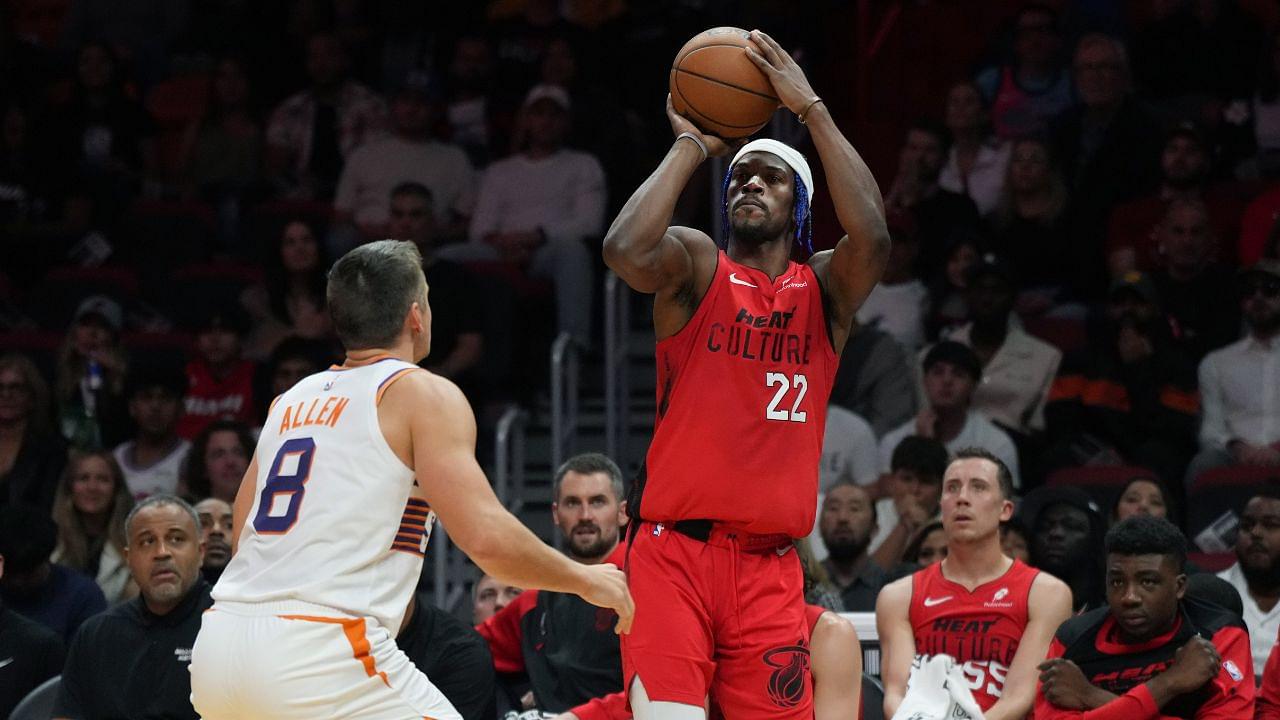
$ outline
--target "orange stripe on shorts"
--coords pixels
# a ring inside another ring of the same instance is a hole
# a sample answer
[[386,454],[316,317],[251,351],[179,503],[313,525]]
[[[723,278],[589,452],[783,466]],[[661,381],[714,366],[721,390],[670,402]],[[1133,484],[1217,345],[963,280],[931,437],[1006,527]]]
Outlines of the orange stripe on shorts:
[[348,641],[352,648],[355,659],[362,663],[368,677],[378,676],[389,689],[390,685],[385,673],[377,670],[375,661],[370,653],[371,647],[366,635],[366,621],[362,618],[337,618],[317,616],[295,615],[281,615],[282,619],[306,621],[341,625]]

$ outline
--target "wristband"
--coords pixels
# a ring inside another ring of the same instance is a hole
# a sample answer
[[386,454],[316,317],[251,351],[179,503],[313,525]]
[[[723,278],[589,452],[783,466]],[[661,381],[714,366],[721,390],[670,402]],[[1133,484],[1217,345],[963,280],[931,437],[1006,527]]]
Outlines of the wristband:
[[706,146],[703,141],[694,134],[690,132],[683,132],[676,137],[677,142],[681,139],[689,139],[701,150],[704,160],[708,159],[709,154]]
[[808,104],[798,115],[798,119],[801,124],[806,124],[807,115],[817,104],[823,102],[822,98],[818,97],[814,97]]

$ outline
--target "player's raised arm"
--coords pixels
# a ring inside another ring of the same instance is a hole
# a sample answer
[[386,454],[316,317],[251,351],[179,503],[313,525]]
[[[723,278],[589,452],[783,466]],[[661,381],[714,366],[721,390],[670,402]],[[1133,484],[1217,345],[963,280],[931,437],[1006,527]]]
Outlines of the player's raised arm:
[[714,258],[715,246],[706,234],[690,228],[668,227],[678,199],[693,173],[707,157],[726,155],[731,148],[721,139],[702,133],[686,119],[675,112],[668,95],[665,108],[677,139],[658,167],[632,195],[610,227],[604,240],[603,251],[605,263],[635,290],[646,293],[656,293],[688,285],[694,279],[694,259],[686,245],[698,244]]
[[842,346],[855,312],[880,279],[888,259],[890,240],[885,220],[883,200],[876,181],[863,160],[837,127],[825,104],[813,90],[799,65],[776,41],[757,29],[750,35],[759,53],[748,48],[745,52],[769,78],[780,100],[806,124],[819,155],[839,222],[846,234],[837,244],[833,252],[816,254],[812,263],[831,298],[837,351]]
[[[635,609],[622,571],[610,564],[586,565],[573,561],[546,545],[500,504],[475,458],[475,418],[464,396],[449,380],[423,372],[413,372],[391,385],[384,396],[379,416],[406,419],[412,442],[413,468],[422,492],[451,538],[482,570],[507,584],[576,594],[593,604],[614,609],[619,615],[618,632],[627,632]],[[383,423],[384,431],[404,423]]]
[[908,614],[912,592],[912,577],[905,577],[885,586],[878,595],[876,605],[876,622],[881,651],[881,679],[884,689],[884,717],[892,717],[902,702],[906,692],[906,687],[915,653],[915,642]]
[[1071,616],[1071,591],[1067,585],[1053,576],[1041,572],[1036,577],[1030,590],[1028,601],[1028,622],[1006,677],[1001,698],[983,714],[987,720],[1021,720],[1032,710],[1039,672],[1038,667],[1046,658],[1050,644],[1060,625]]

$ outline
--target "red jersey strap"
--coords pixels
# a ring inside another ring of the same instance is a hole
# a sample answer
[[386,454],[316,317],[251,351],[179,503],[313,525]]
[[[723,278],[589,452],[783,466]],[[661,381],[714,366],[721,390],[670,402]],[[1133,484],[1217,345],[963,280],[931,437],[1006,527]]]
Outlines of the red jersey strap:
[[527,590],[519,595],[508,605],[488,619],[476,626],[476,631],[487,641],[497,672],[512,673],[523,672],[525,668],[522,645],[522,633],[521,624],[523,617],[536,607],[538,590]]
[[814,629],[823,614],[827,612],[827,608],[813,605],[806,605],[805,608],[806,623],[811,637]]

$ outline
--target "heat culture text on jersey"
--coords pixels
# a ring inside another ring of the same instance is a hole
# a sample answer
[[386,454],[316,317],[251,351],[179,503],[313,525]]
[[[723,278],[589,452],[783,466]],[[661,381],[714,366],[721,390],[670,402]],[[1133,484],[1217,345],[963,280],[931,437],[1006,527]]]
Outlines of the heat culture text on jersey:
[[812,333],[799,334],[787,332],[795,315],[796,305],[788,310],[753,316],[746,308],[740,308],[734,322],[728,327],[719,322],[713,322],[707,334],[706,345],[707,350],[714,353],[723,353],[745,360],[763,363],[784,363],[809,366],[813,341]]

